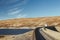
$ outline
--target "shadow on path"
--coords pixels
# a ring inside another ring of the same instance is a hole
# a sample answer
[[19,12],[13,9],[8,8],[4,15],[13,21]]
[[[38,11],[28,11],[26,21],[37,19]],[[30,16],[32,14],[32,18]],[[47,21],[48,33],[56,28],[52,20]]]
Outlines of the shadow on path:
[[56,26],[48,26],[45,28],[47,28],[54,31],[58,32],[56,28],[54,27]]

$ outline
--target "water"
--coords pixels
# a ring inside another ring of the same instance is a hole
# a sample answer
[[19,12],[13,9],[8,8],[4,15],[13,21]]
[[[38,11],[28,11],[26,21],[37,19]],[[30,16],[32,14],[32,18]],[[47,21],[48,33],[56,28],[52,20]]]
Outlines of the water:
[[0,29],[0,35],[13,35],[22,34],[32,30],[33,29]]

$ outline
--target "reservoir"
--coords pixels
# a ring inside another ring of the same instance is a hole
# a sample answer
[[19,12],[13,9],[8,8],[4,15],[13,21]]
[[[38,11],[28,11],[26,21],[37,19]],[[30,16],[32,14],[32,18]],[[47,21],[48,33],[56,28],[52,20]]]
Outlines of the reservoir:
[[25,33],[30,31],[34,29],[0,29],[0,35],[16,35]]

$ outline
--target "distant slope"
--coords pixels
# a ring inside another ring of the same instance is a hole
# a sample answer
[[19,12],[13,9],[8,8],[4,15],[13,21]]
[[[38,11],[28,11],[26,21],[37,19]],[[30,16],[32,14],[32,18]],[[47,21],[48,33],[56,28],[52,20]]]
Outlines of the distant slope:
[[28,27],[35,27],[40,26],[44,26],[44,24],[53,25],[54,25],[58,26],[56,25],[60,26],[60,16],[56,16],[54,17],[42,17],[38,18],[40,17],[36,18],[25,18],[15,19],[3,20],[0,21],[0,27],[25,27],[23,26]]

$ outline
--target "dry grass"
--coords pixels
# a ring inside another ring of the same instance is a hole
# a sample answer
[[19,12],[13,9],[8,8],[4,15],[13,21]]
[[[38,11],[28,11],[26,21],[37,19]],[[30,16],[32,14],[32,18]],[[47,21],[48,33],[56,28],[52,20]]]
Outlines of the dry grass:
[[3,20],[0,21],[0,27],[8,27],[6,28],[11,27],[35,27],[40,26],[44,26],[44,24],[53,25],[60,25],[60,16],[56,16],[58,17],[47,17],[35,18],[25,18],[15,19]]

